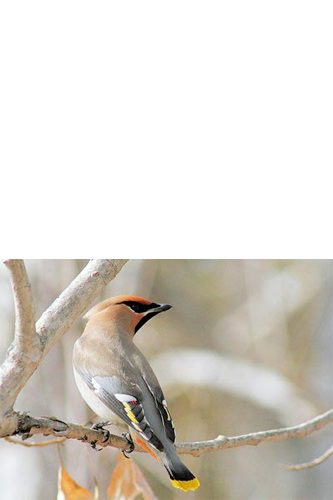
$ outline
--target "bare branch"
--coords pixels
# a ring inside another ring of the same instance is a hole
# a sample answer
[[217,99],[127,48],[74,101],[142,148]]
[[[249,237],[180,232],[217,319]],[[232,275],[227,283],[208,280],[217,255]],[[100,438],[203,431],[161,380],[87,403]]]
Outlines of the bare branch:
[[[12,408],[19,393],[45,356],[53,346],[91,304],[108,282],[114,278],[127,261],[123,260],[115,260],[101,259],[99,260],[91,260],[85,268],[69,286],[44,313],[36,325],[36,331],[39,339],[38,344],[24,340],[24,350],[22,346],[22,342],[15,339],[9,350],[6,358],[0,369],[0,436],[11,434],[10,430],[17,425],[17,414],[12,412]],[[21,332],[26,331],[32,335],[31,320],[31,315],[26,312],[24,318],[21,306],[23,302],[26,306],[28,296],[21,290],[26,290],[26,294],[30,293],[27,287],[21,286],[13,291],[19,296],[19,312],[21,316],[17,323],[20,327]],[[15,268],[15,276],[21,277],[20,284],[29,283],[24,280],[24,273],[21,265],[11,264],[16,261],[6,261],[6,264],[11,270]],[[24,333],[22,338],[27,339],[28,335]],[[27,325],[22,322],[27,319]]]
[[46,436],[50,435],[63,438],[83,441],[95,446],[105,447],[110,446],[123,450],[128,449],[128,441],[124,438],[120,436],[110,434],[107,439],[103,430],[97,430],[87,427],[71,423],[67,423],[52,417],[40,417],[36,418],[26,414],[21,414],[17,413],[17,427],[13,433],[13,435],[21,435],[24,440],[29,438],[34,435],[39,434]]
[[59,339],[88,308],[92,302],[101,292],[104,287],[116,276],[127,261],[128,260],[91,260],[85,268],[43,314],[36,324],[37,332],[40,334],[45,354],[48,352]]
[[10,259],[3,262],[9,270],[11,275],[11,280],[14,298],[15,308],[15,339],[18,345],[23,349],[29,350],[31,347],[31,343],[35,343],[39,345],[39,339],[36,333],[34,309],[30,283],[28,277],[23,260]]
[[[206,441],[179,443],[176,444],[178,454],[189,454],[198,457],[204,453],[243,446],[254,446],[266,442],[280,441],[298,438],[302,438],[319,430],[328,425],[333,423],[333,408],[325,413],[299,425],[283,428],[257,432],[232,437],[219,436],[215,439]],[[51,417],[43,417],[37,418],[24,414],[17,414],[17,423],[16,427],[12,429],[11,435],[20,434],[24,440],[36,434],[51,435],[68,439],[74,439],[86,442],[92,445],[97,445],[104,448],[110,446],[123,450],[127,448],[128,444],[127,440],[120,436],[110,434],[107,440],[105,434],[102,430],[96,430],[76,424],[68,423],[61,421]],[[140,452],[145,451],[137,447],[134,450]]]
[[317,431],[326,426],[333,423],[333,409],[332,409],[304,423],[294,426],[258,432],[237,436],[227,437],[223,436],[219,436],[215,439],[208,441],[188,443],[182,443],[178,445],[178,449],[179,453],[188,454],[195,456],[199,456],[206,452],[216,451],[228,448],[234,448],[242,446],[256,446],[264,442],[280,441],[298,438],[302,438],[312,433]]
[[309,462],[304,463],[300,464],[295,464],[287,465],[283,464],[282,466],[286,469],[290,471],[298,471],[303,470],[314,467],[319,465],[330,458],[333,454],[333,446],[332,446],[327,450],[323,453],[323,454]]
[[[41,346],[39,337],[35,329],[35,325],[34,312],[30,285],[23,260],[8,260],[4,262],[10,272],[15,306],[15,333],[14,340],[8,351],[6,358],[0,369],[0,418],[10,412],[17,396],[25,384],[28,377],[26,375],[34,372],[41,358]],[[0,421],[0,429],[2,424]]]

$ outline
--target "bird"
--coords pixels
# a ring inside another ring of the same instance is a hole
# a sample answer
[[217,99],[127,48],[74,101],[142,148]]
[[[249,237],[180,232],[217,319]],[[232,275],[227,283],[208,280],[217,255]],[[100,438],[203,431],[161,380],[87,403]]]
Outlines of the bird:
[[162,390],[155,374],[146,358],[134,343],[133,338],[146,322],[161,312],[169,310],[172,306],[168,304],[160,304],[139,296],[125,295],[117,295],[97,304],[86,315],[88,321],[82,335],[75,341],[73,353],[73,362],[74,376],[79,392],[88,405],[97,415],[108,423],[117,420],[128,426],[131,439],[165,467],[173,486],[184,491],[196,490],[200,485],[198,478],[186,467],[177,454],[175,446],[175,431],[173,421]]

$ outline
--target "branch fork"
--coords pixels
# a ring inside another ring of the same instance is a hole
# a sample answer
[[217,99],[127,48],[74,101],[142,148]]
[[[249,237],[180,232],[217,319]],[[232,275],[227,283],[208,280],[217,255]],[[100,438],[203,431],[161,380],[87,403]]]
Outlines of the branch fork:
[[114,278],[127,261],[105,259],[91,260],[88,264],[63,293],[56,299],[35,324],[35,318],[31,288],[23,260],[10,259],[4,262],[10,273],[15,306],[15,331],[14,340],[8,351],[7,356],[0,368],[0,437],[6,435],[12,435],[18,427],[19,421],[18,414],[12,410],[18,395],[45,356],[59,339],[70,329],[73,324],[91,304],[108,282]]

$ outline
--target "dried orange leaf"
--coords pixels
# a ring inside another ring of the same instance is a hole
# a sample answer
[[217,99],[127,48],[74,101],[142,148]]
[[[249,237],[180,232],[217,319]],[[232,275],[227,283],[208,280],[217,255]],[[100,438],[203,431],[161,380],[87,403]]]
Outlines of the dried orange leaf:
[[109,484],[107,492],[107,496],[108,500],[134,500],[138,498],[145,500],[157,500],[142,472],[132,459],[127,459],[120,454]]
[[59,471],[58,486],[58,491],[57,500],[94,500],[94,495],[90,491],[76,483],[73,479],[68,473],[64,467],[60,467]]

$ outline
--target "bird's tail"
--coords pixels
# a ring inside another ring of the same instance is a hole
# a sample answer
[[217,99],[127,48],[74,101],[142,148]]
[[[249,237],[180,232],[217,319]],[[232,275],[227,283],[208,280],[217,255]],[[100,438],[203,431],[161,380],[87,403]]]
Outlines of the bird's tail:
[[196,490],[200,486],[200,482],[180,460],[176,453],[172,453],[172,456],[163,454],[162,462],[168,473],[172,484],[176,488],[178,488],[184,491]]

